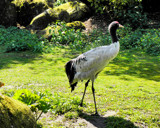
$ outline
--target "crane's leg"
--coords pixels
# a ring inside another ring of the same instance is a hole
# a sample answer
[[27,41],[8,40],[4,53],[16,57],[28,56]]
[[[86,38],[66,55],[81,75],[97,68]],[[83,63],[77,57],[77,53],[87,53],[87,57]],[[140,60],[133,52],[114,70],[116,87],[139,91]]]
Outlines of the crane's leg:
[[85,88],[82,99],[80,105],[81,106],[83,106],[83,101],[86,91],[86,87],[87,89],[88,84],[90,81],[89,79],[85,84]]
[[98,113],[96,105],[95,93],[94,84],[94,79],[92,82],[92,91],[94,100],[95,108],[95,115],[98,115]]

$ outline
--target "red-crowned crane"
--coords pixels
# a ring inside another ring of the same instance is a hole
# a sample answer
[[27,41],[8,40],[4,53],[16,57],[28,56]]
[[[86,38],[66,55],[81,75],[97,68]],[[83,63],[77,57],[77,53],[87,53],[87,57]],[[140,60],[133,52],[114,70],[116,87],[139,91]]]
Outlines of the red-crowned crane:
[[73,91],[78,82],[79,81],[83,80],[87,80],[86,84],[85,82],[85,87],[83,95],[80,106],[84,105],[83,104],[83,100],[86,92],[86,89],[91,79],[92,83],[92,91],[94,100],[95,108],[95,112],[96,116],[98,114],[96,104],[95,95],[94,82],[98,75],[105,67],[110,61],[116,57],[119,51],[120,47],[120,45],[118,39],[116,35],[116,31],[118,27],[123,27],[118,21],[114,21],[109,25],[108,29],[112,38],[112,43],[109,45],[97,47],[86,52],[78,56],[77,58],[73,59],[66,63],[65,68],[66,73],[69,80],[70,85],[71,89],[71,93]]

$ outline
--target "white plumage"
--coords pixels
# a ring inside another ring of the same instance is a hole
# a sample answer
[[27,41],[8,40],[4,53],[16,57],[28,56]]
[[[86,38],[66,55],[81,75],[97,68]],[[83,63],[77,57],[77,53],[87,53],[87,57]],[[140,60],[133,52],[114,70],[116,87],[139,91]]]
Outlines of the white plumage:
[[65,67],[67,76],[68,76],[69,82],[71,87],[71,91],[73,91],[79,80],[88,80],[85,84],[85,88],[81,103],[80,105],[82,106],[83,102],[84,94],[85,96],[86,89],[90,80],[92,81],[92,90],[94,99],[95,107],[96,114],[98,114],[96,104],[94,90],[94,81],[97,77],[99,73],[103,70],[108,63],[117,56],[118,52],[119,52],[120,46],[118,39],[116,35],[116,30],[118,27],[122,27],[124,26],[120,25],[116,20],[109,25],[109,31],[111,35],[112,39],[112,43],[110,45],[98,47],[88,51],[78,56],[77,58],[73,59],[66,63]]
[[110,61],[114,58],[115,58],[119,51],[119,42],[115,42],[117,43],[113,43],[108,46],[104,46],[98,47],[87,52],[82,54],[73,60],[73,66],[75,67],[76,71],[76,73],[74,77],[73,83],[78,82],[80,80],[86,80],[90,79],[93,80],[95,79],[95,75],[101,71],[109,62]]

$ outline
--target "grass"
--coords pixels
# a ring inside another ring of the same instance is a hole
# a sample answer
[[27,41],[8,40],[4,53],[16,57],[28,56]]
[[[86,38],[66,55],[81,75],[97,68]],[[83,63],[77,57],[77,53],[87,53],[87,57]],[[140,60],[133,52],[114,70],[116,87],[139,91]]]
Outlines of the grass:
[[[99,76],[95,82],[96,96],[98,110],[101,116],[98,118],[105,121],[105,126],[107,127],[143,127],[156,128],[160,127],[160,65],[159,67],[160,60],[160,56],[150,56],[143,52],[135,50],[124,50],[119,53],[118,57],[113,60],[99,75]],[[82,96],[84,88],[84,82],[80,82],[73,93],[71,93],[66,75],[64,71],[64,66],[67,61],[75,57],[81,53],[79,52],[73,52],[66,47],[64,48],[55,48],[52,53],[47,53],[37,54],[28,52],[14,53],[16,52],[8,53],[4,53],[2,47],[0,49],[0,81],[4,82],[5,86],[0,89],[1,92],[6,93],[10,93],[10,95],[17,90],[26,88],[35,91],[45,92],[46,90],[53,94],[56,93],[63,95],[64,100],[68,100],[74,97],[77,97],[79,101]],[[95,118],[89,115],[94,113],[94,105],[91,88],[91,84],[87,89],[86,95],[84,101],[86,106],[75,111],[68,111],[64,113],[65,121],[70,121],[70,126],[74,127],[73,123],[76,119],[80,117],[91,122],[95,126],[99,126],[93,121]],[[58,122],[52,122],[47,120],[56,120],[57,115],[56,115],[51,112],[51,114],[47,113],[50,116],[42,116],[41,121],[43,127],[65,127],[65,124]],[[115,111],[116,115],[107,117],[103,117],[108,111]],[[78,127],[87,125],[82,123],[81,123]]]

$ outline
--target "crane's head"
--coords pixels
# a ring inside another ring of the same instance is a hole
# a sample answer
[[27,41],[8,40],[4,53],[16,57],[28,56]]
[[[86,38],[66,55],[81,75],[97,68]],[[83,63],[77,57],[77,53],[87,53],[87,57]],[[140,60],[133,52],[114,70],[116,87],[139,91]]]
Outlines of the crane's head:
[[117,28],[121,27],[125,27],[123,26],[117,21],[112,21],[114,22],[111,22],[108,28],[108,29],[111,34],[111,31],[116,31],[117,29]]

